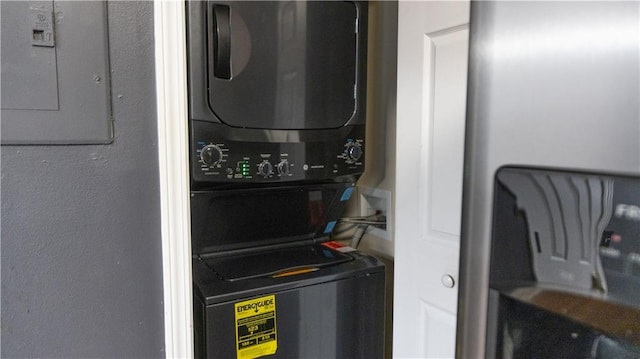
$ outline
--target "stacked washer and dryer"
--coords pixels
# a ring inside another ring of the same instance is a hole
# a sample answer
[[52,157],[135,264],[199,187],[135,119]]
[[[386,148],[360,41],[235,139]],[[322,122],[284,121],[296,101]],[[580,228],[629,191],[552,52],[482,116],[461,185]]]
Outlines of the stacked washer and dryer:
[[367,30],[367,4],[360,2],[299,2],[293,1],[225,2],[187,1],[191,197],[195,352],[197,357],[234,358],[276,357],[281,358],[374,358],[383,356],[385,268],[379,260],[330,240],[330,235],[338,222],[364,168]]

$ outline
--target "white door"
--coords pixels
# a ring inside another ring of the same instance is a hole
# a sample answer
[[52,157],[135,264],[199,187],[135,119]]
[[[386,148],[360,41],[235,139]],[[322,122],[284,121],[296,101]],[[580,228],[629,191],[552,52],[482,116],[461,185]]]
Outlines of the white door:
[[462,185],[467,67],[469,9],[469,1],[419,1],[399,1],[398,66],[395,231],[395,273],[393,353],[396,358],[434,358],[453,357],[455,353],[455,340]]

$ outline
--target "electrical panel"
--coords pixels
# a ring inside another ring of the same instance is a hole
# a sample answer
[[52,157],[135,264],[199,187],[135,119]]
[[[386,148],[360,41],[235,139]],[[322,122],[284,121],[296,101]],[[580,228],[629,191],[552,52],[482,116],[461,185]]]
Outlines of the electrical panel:
[[113,142],[107,16],[107,6],[105,1],[26,1],[4,2],[0,3],[1,23],[1,113],[2,121],[1,144],[96,144]]

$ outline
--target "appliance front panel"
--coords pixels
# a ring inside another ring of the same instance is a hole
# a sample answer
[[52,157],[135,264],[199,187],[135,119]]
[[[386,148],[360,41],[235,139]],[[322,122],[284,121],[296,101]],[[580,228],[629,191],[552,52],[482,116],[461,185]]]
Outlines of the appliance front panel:
[[269,341],[275,338],[277,349],[271,358],[383,358],[384,351],[384,273],[380,272],[309,286],[304,286],[280,292],[269,292],[269,288],[262,288],[259,296],[239,297],[233,301],[206,306],[196,297],[196,328],[197,358],[237,358],[238,346],[247,345],[235,333],[246,334],[245,324],[237,321],[235,304],[257,298],[269,296],[275,301],[275,310],[269,323],[257,324],[255,328],[263,331],[262,325],[269,325]]
[[228,126],[201,121],[192,121],[191,160],[191,177],[193,181],[203,185],[224,183],[233,184],[288,182],[314,180],[322,180],[347,176],[347,181],[354,181],[364,171],[364,126],[350,126],[335,130],[305,131],[278,131],[233,129]]
[[274,188],[191,192],[191,202],[192,248],[193,254],[199,255],[226,250],[258,247],[272,244],[314,239],[326,236],[331,232],[345,209],[348,200],[354,191],[354,185],[350,183],[329,184]]
[[[355,110],[355,89],[357,70],[357,28],[358,10],[352,2],[305,2],[237,1],[225,3],[217,2],[209,4],[208,15],[209,56],[208,63],[210,92],[209,103],[214,113],[226,124],[236,127],[282,129],[302,129],[335,128],[342,126],[351,118]],[[221,9],[229,11],[228,20],[217,17]],[[230,31],[225,37],[219,30],[219,26],[226,26]],[[226,45],[231,48],[224,54],[221,48]],[[225,65],[229,67],[226,72],[219,69]]]
[[267,1],[215,1],[206,2],[192,1],[188,3],[189,77],[191,118],[225,124],[236,128],[300,130],[338,128],[350,124],[364,123],[366,92],[366,59],[367,11],[365,3],[345,1],[293,1],[289,2]]

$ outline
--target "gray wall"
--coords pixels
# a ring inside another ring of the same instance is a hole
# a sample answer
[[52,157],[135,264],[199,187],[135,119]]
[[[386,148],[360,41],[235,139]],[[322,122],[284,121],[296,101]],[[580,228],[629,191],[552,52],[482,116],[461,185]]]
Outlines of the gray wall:
[[1,151],[1,215],[1,307],[2,357],[164,357],[161,239],[156,129],[153,36],[153,5],[149,2],[109,2],[110,51],[115,139],[112,145],[84,146],[2,146]]

